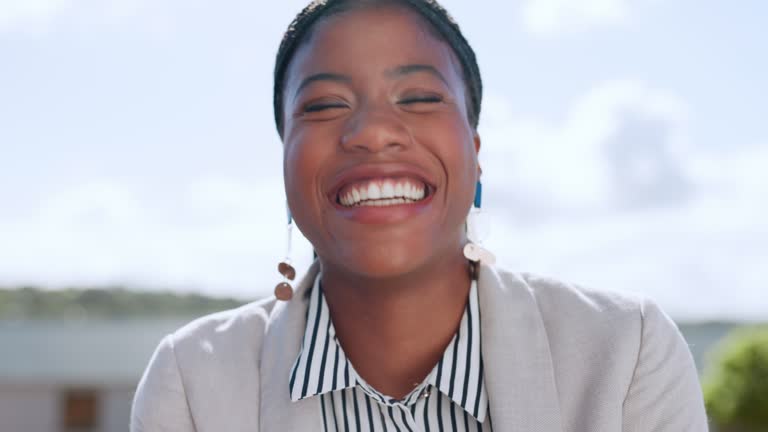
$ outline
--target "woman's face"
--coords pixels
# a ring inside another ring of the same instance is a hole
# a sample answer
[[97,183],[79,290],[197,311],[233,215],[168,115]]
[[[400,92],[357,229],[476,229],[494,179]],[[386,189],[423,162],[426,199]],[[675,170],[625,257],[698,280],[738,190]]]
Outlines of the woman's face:
[[284,94],[284,178],[289,207],[298,226],[314,246],[323,264],[368,277],[392,277],[410,273],[460,253],[465,240],[464,222],[472,201],[478,173],[477,153],[480,141],[468,120],[461,69],[450,47],[431,33],[427,23],[406,8],[388,6],[355,10],[331,16],[316,25],[310,38],[296,53],[287,72]]

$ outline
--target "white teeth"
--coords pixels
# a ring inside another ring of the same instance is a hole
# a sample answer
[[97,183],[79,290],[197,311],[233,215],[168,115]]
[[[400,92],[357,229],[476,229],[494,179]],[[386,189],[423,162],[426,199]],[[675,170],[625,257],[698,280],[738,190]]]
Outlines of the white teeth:
[[356,206],[384,206],[405,204],[421,200],[425,197],[426,193],[425,185],[421,183],[405,180],[398,181],[390,179],[376,180],[350,187],[342,194],[339,194],[339,203],[347,207]]
[[356,206],[375,206],[380,207],[392,205],[397,205],[416,202],[414,200],[402,198],[395,198],[397,199],[374,200],[367,200],[353,205]]
[[381,190],[382,198],[391,198],[395,196],[395,189],[393,183],[389,181],[385,181],[382,186]]
[[368,199],[373,200],[377,200],[381,198],[381,190],[377,184],[373,182],[369,184],[368,189]]
[[394,188],[394,196],[396,196],[400,197],[404,196],[404,185],[401,183],[397,183],[395,187]]

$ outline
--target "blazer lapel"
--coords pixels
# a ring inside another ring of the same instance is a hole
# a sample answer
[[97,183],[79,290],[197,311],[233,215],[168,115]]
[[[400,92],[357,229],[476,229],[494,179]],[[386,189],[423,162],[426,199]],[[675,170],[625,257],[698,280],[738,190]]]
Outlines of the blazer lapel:
[[515,274],[502,275],[488,265],[481,265],[478,280],[478,291],[480,308],[482,348],[485,380],[489,398],[491,417],[494,430],[501,431],[553,432],[563,430],[558,397],[548,339],[536,300],[527,283]]
[[306,311],[309,299],[304,296],[312,286],[319,269],[319,263],[315,261],[297,287],[292,300],[288,302],[278,302],[269,317],[268,326],[262,346],[260,373],[261,392],[260,403],[260,432],[283,431],[322,431],[322,420],[318,398],[309,398],[296,402],[291,401],[289,393],[289,374],[298,355],[306,324]]
[[[534,295],[525,281],[513,274],[503,276],[489,266],[481,265],[478,286],[482,333],[482,351],[492,422],[496,431],[517,430],[531,432],[551,432],[563,430],[548,338]],[[309,431],[322,430],[322,418],[318,398],[309,398],[296,402],[290,400],[288,385],[290,371],[298,354],[305,327],[307,302],[305,294],[311,287],[320,267],[315,261],[299,284],[291,302],[279,302],[272,311],[263,343],[260,370],[261,393],[260,402],[260,430],[264,432],[291,430]]]

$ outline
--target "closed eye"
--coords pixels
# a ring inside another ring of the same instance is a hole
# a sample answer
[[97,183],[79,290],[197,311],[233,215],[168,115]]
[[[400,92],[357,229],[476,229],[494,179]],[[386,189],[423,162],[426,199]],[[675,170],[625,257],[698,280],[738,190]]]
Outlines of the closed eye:
[[339,103],[319,103],[315,104],[311,104],[304,107],[303,112],[308,113],[319,112],[339,108],[344,109],[342,108],[347,108],[347,105]]
[[443,102],[443,98],[439,96],[425,96],[421,97],[411,97],[400,100],[398,104],[406,105],[420,103],[438,103]]

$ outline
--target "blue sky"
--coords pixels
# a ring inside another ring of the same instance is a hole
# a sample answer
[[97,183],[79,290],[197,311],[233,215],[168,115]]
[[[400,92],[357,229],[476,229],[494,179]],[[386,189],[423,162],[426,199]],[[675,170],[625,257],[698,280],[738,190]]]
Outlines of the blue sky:
[[[447,0],[442,3],[452,12],[477,52],[487,91],[481,125],[488,245],[508,269],[546,274],[601,289],[626,291],[653,297],[677,318],[768,318],[768,173],[768,133],[765,129],[768,65],[764,50],[768,4],[754,0],[733,3],[680,0],[562,0],[480,1]],[[6,0],[0,6],[0,145],[5,156],[0,179],[0,284],[37,284],[53,288],[74,284],[123,284],[253,298],[268,294],[278,278],[274,268],[284,251],[284,199],[282,189],[280,143],[273,126],[271,106],[272,61],[283,30],[305,2],[296,0],[276,2],[177,0]],[[298,239],[293,258],[301,269],[310,261],[309,245]]]

